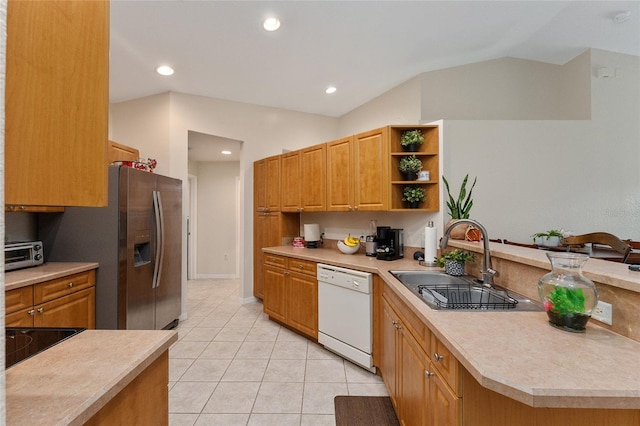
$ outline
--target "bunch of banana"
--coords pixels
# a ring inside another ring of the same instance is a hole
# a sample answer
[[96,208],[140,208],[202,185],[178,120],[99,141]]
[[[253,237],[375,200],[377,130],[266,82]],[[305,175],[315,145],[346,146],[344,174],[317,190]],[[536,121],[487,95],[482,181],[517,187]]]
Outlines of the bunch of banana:
[[354,247],[360,244],[360,239],[356,237],[351,237],[350,234],[348,236],[344,238],[343,243],[348,246],[350,247]]

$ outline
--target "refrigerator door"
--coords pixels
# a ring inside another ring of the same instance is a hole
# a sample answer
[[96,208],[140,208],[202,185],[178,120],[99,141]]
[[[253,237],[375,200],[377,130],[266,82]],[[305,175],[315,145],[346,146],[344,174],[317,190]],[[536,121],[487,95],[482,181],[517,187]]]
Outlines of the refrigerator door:
[[162,209],[160,213],[162,234],[161,242],[162,246],[158,251],[162,256],[158,277],[156,284],[156,312],[155,329],[165,328],[177,320],[181,312],[181,295],[182,227],[182,181],[175,179],[158,175],[156,187],[157,198]]
[[119,308],[119,328],[134,330],[149,330],[155,328],[155,297],[153,285],[153,276],[156,247],[155,216],[153,208],[153,194],[157,177],[150,173],[140,171],[125,167],[120,167],[120,198],[119,213],[121,218],[120,225],[120,279],[118,284]]

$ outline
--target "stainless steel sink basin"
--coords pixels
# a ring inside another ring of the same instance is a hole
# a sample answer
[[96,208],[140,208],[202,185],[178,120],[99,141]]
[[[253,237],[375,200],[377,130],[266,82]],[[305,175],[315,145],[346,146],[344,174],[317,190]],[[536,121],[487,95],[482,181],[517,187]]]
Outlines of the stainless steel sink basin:
[[433,309],[467,311],[542,311],[541,304],[515,292],[494,285],[490,288],[484,286],[475,278],[468,276],[454,277],[439,271],[421,271],[388,271],[393,275],[406,287]]

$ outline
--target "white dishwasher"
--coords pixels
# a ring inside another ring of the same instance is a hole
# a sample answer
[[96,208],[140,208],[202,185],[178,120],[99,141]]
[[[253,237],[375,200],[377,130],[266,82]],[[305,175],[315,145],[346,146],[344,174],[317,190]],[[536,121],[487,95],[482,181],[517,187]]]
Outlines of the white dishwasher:
[[319,327],[318,342],[328,349],[346,358],[370,371],[375,372],[372,360],[373,288],[372,274],[368,273],[319,263],[317,267],[318,291],[318,323]]

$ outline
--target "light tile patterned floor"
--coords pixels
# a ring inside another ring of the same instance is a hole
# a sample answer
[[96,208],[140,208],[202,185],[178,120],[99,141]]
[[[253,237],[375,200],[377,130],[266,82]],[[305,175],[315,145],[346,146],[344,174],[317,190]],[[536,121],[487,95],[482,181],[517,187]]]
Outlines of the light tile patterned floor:
[[334,425],[334,395],[388,395],[381,378],[324,349],[320,346],[270,321],[262,312],[262,303],[239,304],[239,280],[194,280],[188,282],[188,319],[178,326],[179,341],[170,348],[170,424],[174,426],[229,425],[276,425],[280,426]]

